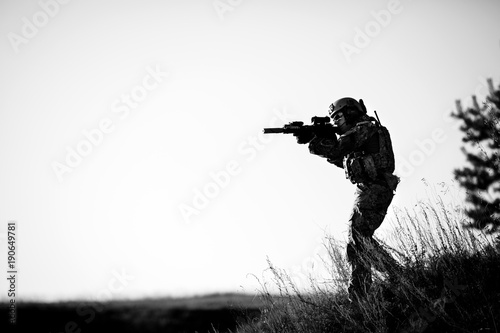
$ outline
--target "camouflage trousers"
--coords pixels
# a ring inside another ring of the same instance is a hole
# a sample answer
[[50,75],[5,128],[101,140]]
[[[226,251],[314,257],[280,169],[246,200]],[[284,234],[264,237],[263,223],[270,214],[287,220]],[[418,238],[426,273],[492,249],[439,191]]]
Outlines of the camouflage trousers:
[[377,271],[392,273],[399,266],[394,258],[372,237],[376,229],[380,226],[384,219],[388,208],[392,200],[394,195],[392,190],[385,186],[374,184],[358,184],[355,195],[355,199],[352,213],[349,222],[349,240],[347,246],[347,257],[352,269],[351,278],[348,290],[352,300],[356,297],[364,297],[369,290],[372,282],[371,269],[372,265]]

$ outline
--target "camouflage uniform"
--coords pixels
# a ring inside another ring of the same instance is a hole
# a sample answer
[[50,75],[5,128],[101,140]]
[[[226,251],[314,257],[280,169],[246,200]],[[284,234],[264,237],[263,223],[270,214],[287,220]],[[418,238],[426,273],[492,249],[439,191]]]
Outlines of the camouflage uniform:
[[352,268],[352,274],[349,289],[350,296],[364,296],[371,286],[371,265],[381,272],[390,272],[398,267],[397,262],[372,237],[375,231],[381,224],[394,195],[399,179],[393,175],[394,169],[394,158],[391,141],[387,129],[377,122],[365,117],[363,121],[358,123],[352,128],[337,139],[328,139],[315,137],[309,144],[309,149],[311,153],[327,158],[327,161],[345,169],[346,177],[353,183],[357,185],[353,209],[349,221],[349,239],[347,247],[347,258]]

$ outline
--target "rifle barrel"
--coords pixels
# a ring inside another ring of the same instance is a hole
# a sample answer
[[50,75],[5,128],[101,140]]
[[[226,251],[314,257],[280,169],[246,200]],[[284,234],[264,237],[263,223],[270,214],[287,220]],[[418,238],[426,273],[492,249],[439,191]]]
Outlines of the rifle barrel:
[[284,133],[284,129],[282,128],[264,128],[264,134],[277,133]]

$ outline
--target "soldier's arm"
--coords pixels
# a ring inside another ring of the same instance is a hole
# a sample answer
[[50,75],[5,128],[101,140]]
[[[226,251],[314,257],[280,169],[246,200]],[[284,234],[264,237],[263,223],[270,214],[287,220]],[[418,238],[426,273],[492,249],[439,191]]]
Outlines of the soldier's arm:
[[357,150],[366,144],[368,140],[372,139],[373,135],[377,133],[375,125],[370,122],[364,122],[358,124],[350,130],[344,134],[340,136],[338,142],[339,146],[338,149],[343,156]]
[[331,163],[339,167],[343,168],[343,157],[348,154],[356,150],[365,144],[368,139],[375,133],[373,124],[367,122],[365,123],[360,123],[347,132],[340,136],[338,140],[328,139],[315,137],[309,144],[309,149],[311,153],[325,158]]
[[310,153],[326,158],[328,162],[329,162],[339,167],[343,168],[343,156],[340,152],[339,147],[339,143],[337,139],[331,139],[315,137],[309,142],[309,149]]

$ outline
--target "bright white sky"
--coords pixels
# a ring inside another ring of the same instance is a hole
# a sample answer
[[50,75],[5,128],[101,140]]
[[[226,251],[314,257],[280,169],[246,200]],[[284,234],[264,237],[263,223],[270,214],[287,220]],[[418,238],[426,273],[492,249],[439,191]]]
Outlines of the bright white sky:
[[[0,224],[5,234],[8,220],[18,221],[19,298],[40,299],[96,298],[106,294],[116,298],[194,294],[219,291],[255,291],[258,283],[248,274],[263,275],[267,255],[277,266],[288,269],[299,267],[319,250],[324,233],[345,240],[354,187],[338,168],[311,154],[291,136],[258,137],[263,127],[280,126],[287,120],[308,120],[315,115],[325,115],[329,104],[341,97],[363,98],[372,116],[376,109],[382,122],[391,132],[400,176],[404,176],[392,205],[409,208],[424,192],[422,177],[432,184],[452,181],[452,170],[466,161],[459,150],[461,134],[448,115],[459,97],[468,106],[473,92],[484,98],[486,77],[500,82],[500,2],[492,0],[472,1],[355,1],[226,0],[72,1],[61,5],[54,0],[22,1],[8,0],[0,3],[1,53],[0,148]],[[95,133],[92,151],[77,162],[67,149],[86,151],[84,131]],[[66,158],[76,166],[58,177],[53,165],[67,165]],[[180,208],[196,207],[200,208],[186,220]],[[132,93],[136,100],[133,109],[120,99]],[[116,286],[116,274],[132,276]],[[213,197],[205,200],[194,193],[207,191]],[[101,137],[96,132],[100,126],[109,131]],[[213,175],[218,174],[220,186],[214,184]],[[222,175],[229,168],[233,173],[226,177]],[[368,29],[369,37],[359,35]],[[2,251],[6,252],[4,234]],[[7,299],[2,290],[0,300]]]

